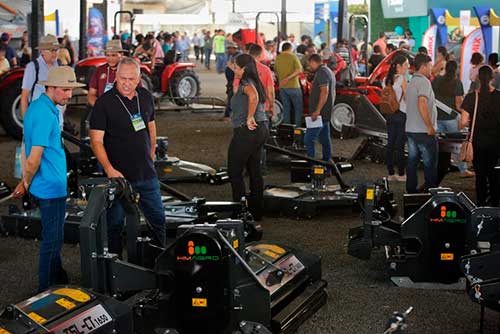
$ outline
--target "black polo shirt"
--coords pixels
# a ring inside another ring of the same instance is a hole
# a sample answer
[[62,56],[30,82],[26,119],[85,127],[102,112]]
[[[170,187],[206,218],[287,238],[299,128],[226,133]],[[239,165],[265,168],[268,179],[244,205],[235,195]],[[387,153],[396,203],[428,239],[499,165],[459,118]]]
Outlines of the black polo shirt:
[[[90,128],[94,130],[100,130],[105,131],[104,140],[104,146],[110,162],[113,167],[124,175],[127,180],[134,182],[146,180],[156,177],[156,174],[153,161],[150,154],[151,150],[151,146],[148,125],[149,122],[154,121],[154,101],[152,95],[145,89],[141,87],[137,88],[135,97],[131,100],[121,95],[117,90],[116,85],[113,88],[98,98],[93,109],[90,121]],[[133,127],[131,119],[129,114],[120,101],[121,100],[132,115],[137,114],[138,110],[137,99],[139,97],[140,112],[146,128],[136,132]]]

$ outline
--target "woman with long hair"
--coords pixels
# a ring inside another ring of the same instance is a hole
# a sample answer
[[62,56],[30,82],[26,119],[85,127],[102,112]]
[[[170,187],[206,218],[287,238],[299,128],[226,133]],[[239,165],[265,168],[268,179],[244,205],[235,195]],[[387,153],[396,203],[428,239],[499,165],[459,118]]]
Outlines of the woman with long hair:
[[[385,85],[391,85],[396,93],[396,97],[399,102],[399,110],[392,114],[386,115],[387,125],[387,131],[388,137],[386,161],[388,172],[388,180],[406,182],[405,170],[404,149],[406,138],[405,134],[406,114],[406,107],[405,96],[407,85],[406,74],[409,67],[409,63],[407,57],[402,54],[398,54],[393,60],[391,64],[385,81]],[[393,159],[395,151],[396,152],[398,168],[398,175],[395,174]]]
[[[493,70],[488,65],[483,65],[478,70],[478,88],[471,93],[467,94],[462,104],[463,111],[461,125],[465,127],[469,126],[474,132],[472,140],[473,148],[473,164],[476,175],[476,184],[477,206],[498,206],[499,202],[499,191],[497,188],[497,180],[494,169],[498,162],[500,146],[500,108],[497,107],[500,103],[500,91],[494,90],[491,84],[493,77]],[[474,126],[473,121],[477,102],[477,113]]]
[[[433,90],[437,99],[451,109],[460,110],[464,95],[464,91],[462,83],[458,77],[458,65],[456,61],[451,60],[446,63],[445,69],[445,73],[436,77],[432,83]],[[444,133],[459,133],[459,121],[458,114],[450,110],[446,111],[438,108],[437,131]],[[475,174],[469,171],[468,171],[466,162],[459,162],[458,165],[461,177],[471,177]],[[458,155],[453,153],[453,159],[458,162]]]
[[266,92],[259,78],[254,58],[247,54],[241,54],[235,58],[234,71],[235,77],[241,81],[235,89],[234,94],[230,102],[232,111],[231,118],[233,129],[233,136],[228,149],[228,171],[232,189],[232,196],[234,201],[239,201],[246,196],[245,184],[243,174],[244,169],[248,171],[250,194],[248,199],[249,210],[257,221],[262,218],[263,200],[263,179],[261,169],[261,152],[268,135],[268,119],[264,110],[264,105],[266,98]]

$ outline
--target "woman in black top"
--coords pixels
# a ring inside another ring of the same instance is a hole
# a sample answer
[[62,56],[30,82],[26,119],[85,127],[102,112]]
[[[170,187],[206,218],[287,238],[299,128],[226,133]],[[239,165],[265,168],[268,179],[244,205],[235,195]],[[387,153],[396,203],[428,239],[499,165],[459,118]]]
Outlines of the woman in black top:
[[497,183],[494,169],[498,162],[500,147],[500,107],[500,92],[493,89],[490,84],[493,77],[493,72],[490,66],[485,65],[480,68],[478,73],[479,85],[479,89],[467,94],[462,104],[462,108],[465,112],[462,113],[462,126],[472,126],[476,96],[478,97],[477,115],[474,128],[473,143],[474,154],[473,163],[476,174],[476,184],[477,206],[498,206],[499,202],[499,193],[497,187]]
[[[463,101],[464,95],[464,91],[462,83],[458,77],[458,63],[452,59],[446,62],[444,75],[440,75],[436,76],[432,83],[432,87],[435,94],[436,99],[443,103],[448,107],[454,110],[459,110]],[[451,110],[445,111],[438,107],[437,131],[441,133],[459,133],[459,114]],[[460,176],[465,178],[474,176],[474,173],[468,171],[466,162],[458,162],[458,168],[460,172]],[[458,161],[458,154],[452,154],[452,158],[456,161]]]
[[233,127],[233,136],[228,151],[228,171],[231,183],[233,200],[240,201],[246,194],[243,172],[246,167],[249,176],[250,190],[248,201],[249,210],[257,221],[262,218],[263,198],[263,181],[261,169],[261,152],[268,135],[267,117],[264,111],[264,105],[266,94],[257,72],[255,61],[249,54],[241,54],[235,58],[234,74],[236,79],[241,79],[230,102],[232,111],[231,120]]

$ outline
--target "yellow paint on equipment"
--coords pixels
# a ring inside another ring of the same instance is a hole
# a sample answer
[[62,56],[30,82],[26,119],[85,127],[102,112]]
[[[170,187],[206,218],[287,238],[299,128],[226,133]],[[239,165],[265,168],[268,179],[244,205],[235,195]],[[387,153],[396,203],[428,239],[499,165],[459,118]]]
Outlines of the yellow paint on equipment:
[[299,135],[302,133],[302,130],[298,129],[295,129],[294,132],[294,134]]
[[56,301],[57,304],[68,310],[69,310],[76,307],[76,305],[70,301],[64,298],[61,298]]
[[169,167],[168,168],[164,168],[163,171],[167,173],[169,173],[173,172],[173,169]]
[[280,256],[278,254],[269,250],[267,250],[263,252],[263,254],[274,259],[276,259]]
[[374,198],[374,189],[367,189],[366,192],[366,199],[369,200],[373,200]]
[[54,294],[65,296],[70,298],[78,302],[84,303],[89,301],[91,298],[89,295],[81,291],[76,289],[66,288],[63,288],[53,291],[53,295]]
[[284,254],[287,251],[281,247],[275,245],[267,244],[260,244],[255,246],[255,248],[263,251],[269,250],[280,255]]
[[238,249],[239,245],[239,240],[237,239],[233,241],[233,247],[234,249]]
[[205,298],[192,298],[192,306],[195,307],[207,307],[207,299]]
[[47,320],[41,316],[34,312],[32,312],[28,314],[29,318],[30,318],[36,322],[40,324],[42,324],[46,322]]
[[0,334],[10,334],[12,333],[2,328],[0,328]]
[[454,254],[452,253],[441,253],[441,261],[453,261],[454,259]]
[[322,168],[314,168],[313,173],[316,175],[323,175],[324,173],[324,169]]

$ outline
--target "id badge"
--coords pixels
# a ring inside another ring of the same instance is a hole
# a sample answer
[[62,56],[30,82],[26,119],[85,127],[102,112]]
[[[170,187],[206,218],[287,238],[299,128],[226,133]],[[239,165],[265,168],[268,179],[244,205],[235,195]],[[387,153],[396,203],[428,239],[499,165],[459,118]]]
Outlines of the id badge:
[[146,128],[145,124],[142,118],[140,113],[133,115],[131,117],[132,124],[135,131],[136,132],[137,132]]
[[104,90],[104,94],[105,93],[111,89],[113,88],[114,83],[106,83]]

